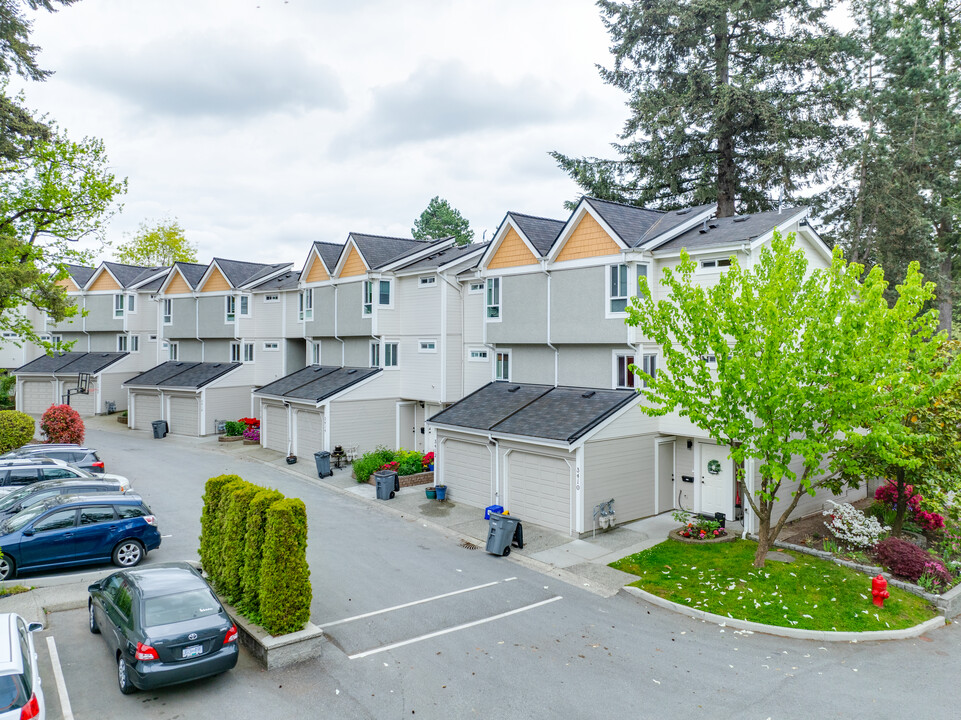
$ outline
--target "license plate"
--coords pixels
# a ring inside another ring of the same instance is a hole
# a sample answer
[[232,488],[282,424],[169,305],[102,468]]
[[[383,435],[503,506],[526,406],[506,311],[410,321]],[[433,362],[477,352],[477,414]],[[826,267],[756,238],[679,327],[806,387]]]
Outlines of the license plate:
[[201,655],[203,652],[203,645],[196,645],[194,646],[190,646],[183,649],[182,654],[182,658],[189,658]]

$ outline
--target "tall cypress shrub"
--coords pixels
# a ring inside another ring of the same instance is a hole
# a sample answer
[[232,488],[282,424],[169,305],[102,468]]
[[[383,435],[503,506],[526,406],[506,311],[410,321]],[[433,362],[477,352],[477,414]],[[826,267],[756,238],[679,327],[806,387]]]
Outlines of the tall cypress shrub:
[[260,603],[261,626],[273,636],[301,630],[309,619],[312,594],[306,557],[307,531],[306,508],[300,499],[289,498],[273,503],[267,511],[261,570]]
[[221,496],[222,520],[221,533],[221,566],[219,588],[230,603],[236,604],[241,599],[241,579],[244,566],[246,523],[250,502],[263,489],[256,485],[243,481]]
[[243,572],[241,576],[242,609],[258,620],[260,612],[260,591],[262,556],[264,543],[267,511],[270,506],[285,497],[280,492],[272,489],[262,489],[253,498],[248,507],[247,513]]
[[226,474],[210,478],[206,481],[201,520],[201,529],[199,553],[201,558],[203,569],[216,585],[219,578],[222,553],[221,548],[221,522],[219,512],[222,496],[229,486],[243,481],[239,476]]

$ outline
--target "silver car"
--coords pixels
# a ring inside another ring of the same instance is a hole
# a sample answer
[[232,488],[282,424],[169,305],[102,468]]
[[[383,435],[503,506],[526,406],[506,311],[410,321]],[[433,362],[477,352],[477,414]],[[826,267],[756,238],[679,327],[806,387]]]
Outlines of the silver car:
[[44,629],[41,623],[28,623],[16,613],[2,613],[0,617],[0,720],[45,720],[45,706],[33,637],[33,633]]
[[93,474],[69,464],[63,461],[45,457],[27,458],[0,458],[0,497],[19,487],[33,484],[40,481],[62,479],[88,479],[92,478],[113,480],[119,483],[122,492],[128,490],[130,486],[129,480],[123,476],[108,474]]

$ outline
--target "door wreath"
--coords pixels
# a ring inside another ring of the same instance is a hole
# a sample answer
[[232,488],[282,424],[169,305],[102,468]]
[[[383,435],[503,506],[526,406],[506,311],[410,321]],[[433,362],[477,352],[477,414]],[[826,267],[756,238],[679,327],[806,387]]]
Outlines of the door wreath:
[[721,465],[719,461],[715,459],[713,459],[708,462],[707,467],[708,472],[713,475],[718,475],[721,470]]

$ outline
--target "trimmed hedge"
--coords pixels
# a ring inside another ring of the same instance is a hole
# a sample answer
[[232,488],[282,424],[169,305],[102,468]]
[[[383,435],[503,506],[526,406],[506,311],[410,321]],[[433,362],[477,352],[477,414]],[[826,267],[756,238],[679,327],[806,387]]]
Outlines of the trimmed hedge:
[[5,453],[25,445],[33,439],[35,428],[33,419],[30,415],[14,410],[2,410],[0,414],[0,453]]
[[259,486],[244,481],[220,499],[223,507],[221,533],[221,558],[219,587],[230,603],[235,604],[241,599],[242,589],[241,585],[246,553],[245,536],[246,522],[250,503],[261,490]]
[[203,569],[215,584],[220,575],[221,560],[222,558],[220,508],[221,498],[229,486],[245,481],[237,475],[225,474],[208,479],[205,485],[204,501],[201,519],[201,531],[199,552]]
[[300,630],[309,619],[312,594],[306,557],[307,532],[306,509],[302,500],[289,498],[274,503],[267,509],[263,558],[261,566],[261,595],[260,614],[262,627],[273,635],[284,634]]
[[241,608],[255,617],[260,616],[260,591],[262,552],[264,541],[267,510],[274,503],[285,498],[283,494],[273,489],[261,489],[253,498],[248,507],[246,522],[244,565],[241,580],[242,597]]

